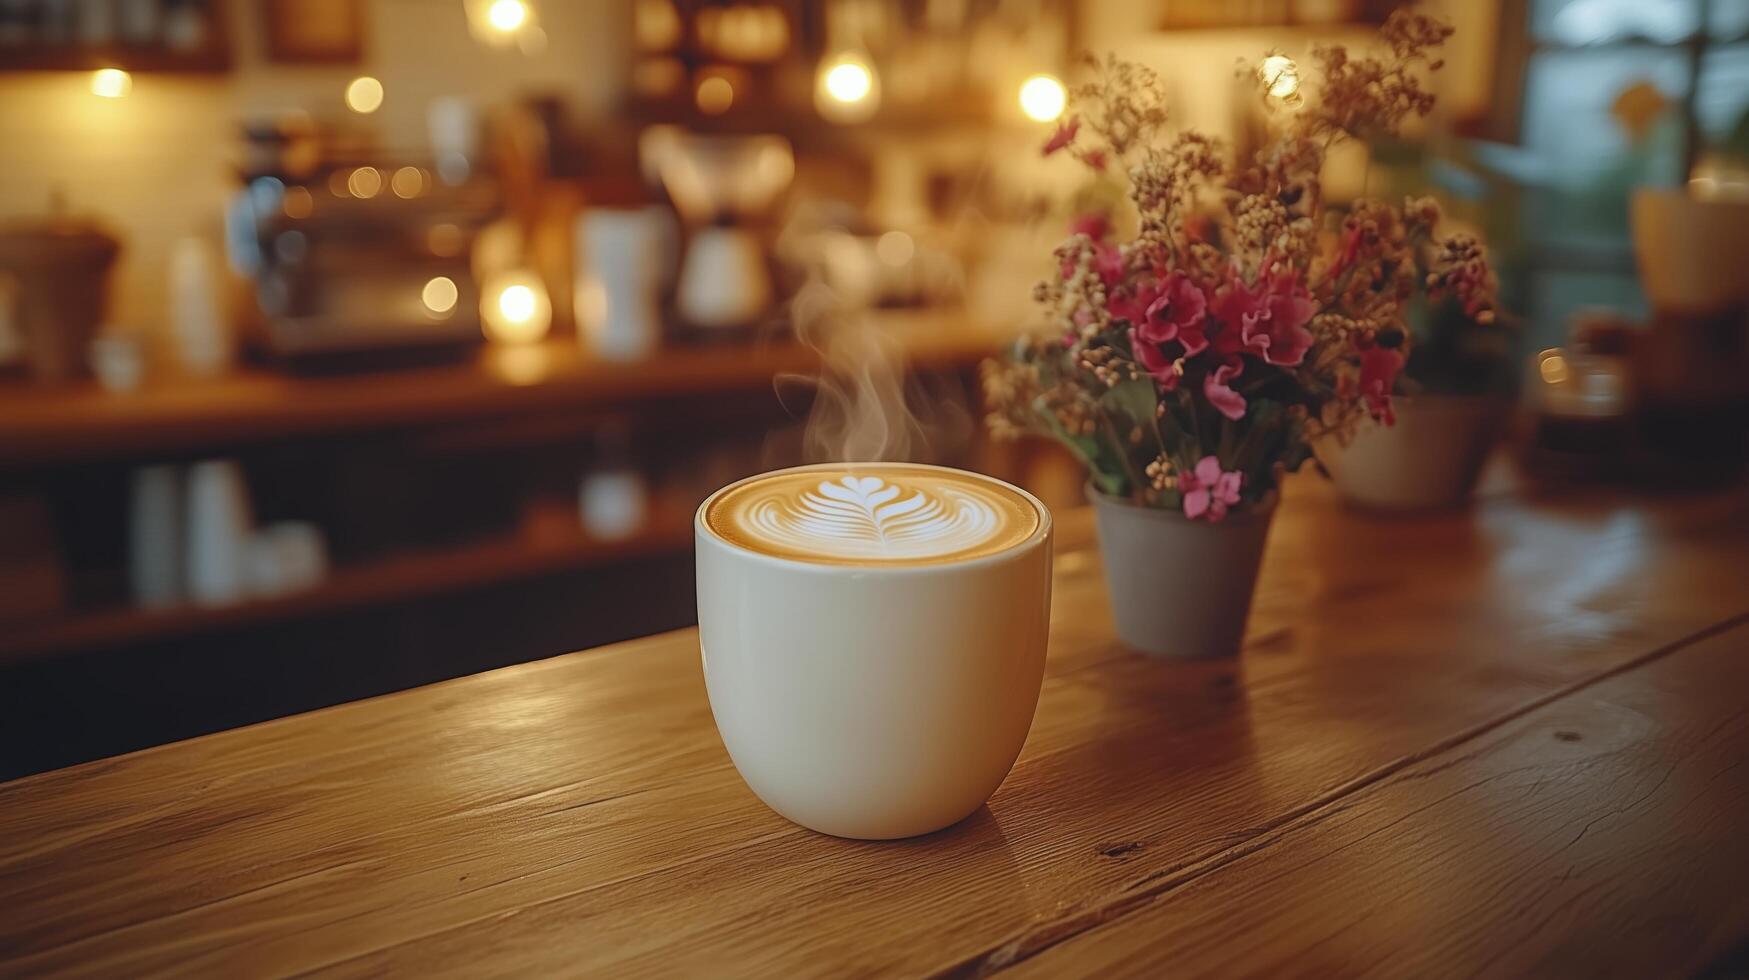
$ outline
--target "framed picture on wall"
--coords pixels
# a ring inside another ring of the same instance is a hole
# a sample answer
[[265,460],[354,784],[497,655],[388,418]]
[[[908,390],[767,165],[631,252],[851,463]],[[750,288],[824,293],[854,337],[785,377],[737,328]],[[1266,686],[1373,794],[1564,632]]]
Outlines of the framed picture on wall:
[[261,0],[263,24],[268,60],[280,63],[313,64],[339,64],[356,63],[362,59],[364,43],[364,0]]

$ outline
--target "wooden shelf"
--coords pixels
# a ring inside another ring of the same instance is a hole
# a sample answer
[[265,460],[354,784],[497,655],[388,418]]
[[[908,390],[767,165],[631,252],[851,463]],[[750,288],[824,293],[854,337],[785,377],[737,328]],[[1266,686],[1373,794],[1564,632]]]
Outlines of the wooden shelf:
[[[486,346],[464,364],[312,379],[249,369],[219,378],[150,381],[135,393],[110,393],[91,383],[52,388],[20,384],[0,387],[0,470],[106,461],[127,461],[228,451],[252,444],[584,408],[618,410],[660,399],[704,395],[768,385],[776,374],[819,371],[818,354],[789,340],[668,349],[640,362],[608,361],[583,353],[570,337],[527,347]],[[939,369],[971,365],[996,350],[1004,337],[955,310],[882,314],[878,320],[914,367]]]
[[[309,378],[247,370],[217,379],[160,380],[132,393],[114,395],[92,384],[52,388],[22,385],[0,388],[0,472],[94,464],[109,465],[223,454],[284,441],[411,433],[426,439],[465,441],[487,431],[498,446],[507,420],[576,423],[592,411],[633,414],[679,398],[697,399],[770,387],[778,373],[818,373],[819,354],[791,341],[675,348],[638,362],[607,362],[583,353],[570,337],[526,347],[484,347],[467,362],[384,373]],[[259,626],[689,550],[693,501],[658,490],[645,529],[620,541],[589,538],[565,508],[541,513],[535,500],[517,532],[439,548],[421,548],[334,568],[319,586],[303,592],[215,607],[89,608],[0,629],[0,664],[72,652],[160,642],[216,630]],[[916,369],[960,370],[995,352],[1003,337],[972,325],[960,312],[881,313],[878,320]]]
[[658,500],[643,530],[623,539],[590,539],[580,528],[569,534],[518,534],[444,549],[410,552],[377,561],[335,568],[321,584],[306,591],[212,607],[189,605],[160,609],[125,607],[70,614],[49,622],[8,626],[0,643],[0,664],[80,650],[139,644],[229,627],[251,626],[433,595],[660,554],[685,552],[692,544],[691,505],[683,500]]

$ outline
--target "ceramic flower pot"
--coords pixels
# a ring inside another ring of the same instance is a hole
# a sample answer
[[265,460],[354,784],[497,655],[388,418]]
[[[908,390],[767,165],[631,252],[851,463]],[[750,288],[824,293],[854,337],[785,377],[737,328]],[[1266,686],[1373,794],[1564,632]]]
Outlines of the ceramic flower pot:
[[1431,510],[1460,506],[1470,498],[1484,464],[1499,435],[1508,411],[1504,400],[1488,396],[1421,396],[1394,398],[1395,425],[1365,424],[1346,447],[1331,439],[1319,446],[1319,454],[1344,501],[1367,508],[1398,511]]
[[1094,505],[1107,585],[1118,635],[1130,647],[1153,656],[1181,659],[1228,658],[1238,654],[1275,503],[1254,510],[1229,512],[1221,522],[1191,520],[1177,512],[1140,506],[1087,488],[1087,495]]

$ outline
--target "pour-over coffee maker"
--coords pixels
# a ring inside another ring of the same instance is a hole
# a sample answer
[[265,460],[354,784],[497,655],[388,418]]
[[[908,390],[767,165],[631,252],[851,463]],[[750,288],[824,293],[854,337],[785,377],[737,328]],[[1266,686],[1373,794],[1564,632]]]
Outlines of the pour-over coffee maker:
[[774,298],[766,250],[759,225],[794,177],[794,156],[788,140],[776,135],[699,135],[668,127],[652,127],[640,138],[640,151],[647,169],[658,176],[689,230],[676,293],[677,312],[687,325],[709,333],[754,325],[769,309]]

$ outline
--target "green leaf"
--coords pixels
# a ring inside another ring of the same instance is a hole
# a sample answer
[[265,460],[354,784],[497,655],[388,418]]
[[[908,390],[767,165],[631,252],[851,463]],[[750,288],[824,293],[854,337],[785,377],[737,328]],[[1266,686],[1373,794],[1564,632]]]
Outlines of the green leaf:
[[1275,401],[1259,399],[1252,401],[1234,445],[1227,447],[1223,457],[1231,467],[1246,472],[1255,470],[1271,455],[1270,449],[1278,445],[1277,437],[1284,427],[1285,413],[1282,405]]
[[1088,469],[1090,478],[1100,491],[1112,495],[1122,496],[1127,494],[1128,484],[1121,461],[1107,459],[1108,454],[1103,443],[1095,437],[1070,434],[1061,424],[1055,414],[1048,409],[1041,396],[1033,403],[1034,412],[1050,435],[1073,452]]
[[1128,480],[1121,472],[1108,472],[1095,467],[1090,467],[1089,474],[1097,489],[1111,496],[1128,496]]
[[1102,407],[1127,419],[1137,426],[1151,425],[1156,416],[1158,401],[1154,381],[1144,378],[1122,382],[1105,392],[1100,399]]

